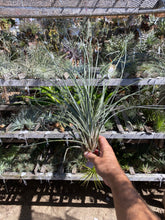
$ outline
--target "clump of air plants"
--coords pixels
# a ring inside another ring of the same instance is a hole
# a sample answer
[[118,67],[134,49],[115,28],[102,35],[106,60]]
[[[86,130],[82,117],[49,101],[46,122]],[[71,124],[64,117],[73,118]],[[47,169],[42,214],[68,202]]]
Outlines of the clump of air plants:
[[[65,74],[65,69],[69,68],[71,65],[69,61],[65,59],[64,60],[62,55],[58,55],[52,52],[48,52],[48,51],[45,46],[46,45],[42,45],[36,46],[34,45],[26,48],[26,54],[19,50],[19,56],[16,58],[12,60],[10,56],[11,55],[4,54],[0,54],[0,77],[3,78],[8,79],[12,79],[19,78],[17,79],[32,78],[46,79],[59,78],[63,78],[64,72]],[[49,57],[48,55],[47,53],[49,53]]]
[[9,125],[8,130],[12,131],[21,130],[34,130],[37,124],[41,121],[42,113],[38,108],[32,107],[30,107],[26,109],[25,108],[21,109],[17,116],[13,115],[11,121],[12,119],[12,123]]

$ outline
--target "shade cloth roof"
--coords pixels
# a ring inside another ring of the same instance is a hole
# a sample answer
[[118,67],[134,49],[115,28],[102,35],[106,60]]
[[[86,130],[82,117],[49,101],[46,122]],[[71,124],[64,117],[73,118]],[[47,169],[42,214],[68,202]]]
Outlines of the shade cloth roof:
[[111,15],[117,15],[134,14],[157,13],[165,12],[165,0],[0,0],[0,17],[59,17],[82,16],[90,16]]

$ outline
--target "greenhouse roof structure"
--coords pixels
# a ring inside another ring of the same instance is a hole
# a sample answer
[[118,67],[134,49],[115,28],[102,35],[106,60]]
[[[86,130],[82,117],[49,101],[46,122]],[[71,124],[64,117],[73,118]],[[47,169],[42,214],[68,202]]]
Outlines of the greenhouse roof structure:
[[165,12],[165,0],[27,0],[0,0],[0,17],[59,17],[70,17],[77,16],[75,17],[92,16],[104,16],[121,15],[140,14],[163,13]]

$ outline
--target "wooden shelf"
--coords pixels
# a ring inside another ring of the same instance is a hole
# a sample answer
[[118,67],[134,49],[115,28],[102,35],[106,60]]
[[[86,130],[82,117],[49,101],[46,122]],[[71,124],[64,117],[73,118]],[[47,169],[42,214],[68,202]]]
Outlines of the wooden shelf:
[[[122,79],[118,78],[110,79],[106,79],[100,80],[102,79],[97,79],[90,81],[87,78],[86,83],[90,85],[100,86],[104,85],[109,86],[130,86],[130,85],[134,86],[138,86],[153,85],[151,86],[158,85],[165,85],[165,77],[159,77],[155,78],[142,78]],[[70,79],[64,80],[60,79],[56,80],[48,80],[32,79],[28,79],[16,80],[18,79],[8,80],[0,79],[0,86],[3,87],[3,86],[10,87],[30,87],[49,86],[73,86],[75,85],[73,81]],[[82,85],[82,81],[81,79],[77,79],[78,84],[81,85]]]
[[[83,181],[84,174],[82,173],[73,174],[71,173],[58,174],[54,174],[50,172],[44,174],[44,173],[33,174],[29,172],[15,173],[17,172],[6,172],[0,175],[0,179],[7,180],[21,180],[19,179],[27,180],[48,180],[58,180],[77,181]],[[157,174],[136,174],[132,175],[130,174],[126,174],[130,181],[145,182],[157,182],[164,183],[165,181],[165,174],[159,173],[161,174],[155,173]],[[95,179],[91,178],[90,181],[92,181]],[[102,182],[102,178],[100,177],[99,178]]]
[[[44,140],[51,139],[55,139],[53,140],[60,139],[72,139],[72,136],[68,133],[70,132],[65,132],[61,133],[57,131],[16,131],[14,132],[0,132],[0,138],[3,142],[3,139],[12,139],[10,140],[16,139],[20,140],[37,139],[46,139]],[[128,140],[139,140],[139,142],[142,140],[158,140],[165,139],[165,133],[158,133],[134,132],[129,132],[119,133],[115,131],[106,131],[108,132],[101,133],[101,135],[108,139],[115,140],[115,139]]]
[[19,111],[21,106],[25,106],[26,105],[22,105],[18,104],[20,105],[0,105],[0,111]]

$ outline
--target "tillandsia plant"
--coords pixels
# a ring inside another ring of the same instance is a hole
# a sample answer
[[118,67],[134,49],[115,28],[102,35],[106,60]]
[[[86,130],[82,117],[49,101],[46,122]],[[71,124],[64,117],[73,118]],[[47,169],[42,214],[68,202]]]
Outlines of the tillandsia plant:
[[[74,90],[66,85],[64,80],[63,85],[59,87],[59,93],[56,99],[61,100],[59,103],[64,103],[63,105],[65,114],[63,116],[59,117],[59,121],[63,122],[69,126],[72,125],[71,128],[72,135],[75,140],[77,140],[77,143],[82,144],[84,150],[91,151],[93,152],[98,146],[98,139],[101,132],[105,124],[113,114],[115,111],[117,106],[121,100],[114,101],[119,88],[119,87],[109,94],[106,93],[108,88],[101,79],[100,82],[96,79],[96,71],[91,70],[93,66],[97,67],[98,61],[97,57],[95,65],[91,61],[91,56],[88,51],[89,45],[84,45],[84,67],[83,74],[77,73],[78,81],[73,73],[73,72],[68,70],[73,87],[74,85]],[[124,50],[122,52],[120,61],[122,66],[123,66],[121,75],[123,74],[126,57],[126,46],[127,42],[124,42],[125,44]],[[78,134],[78,136],[75,135]]]
[[[59,111],[57,116],[59,121],[70,127],[70,131],[73,138],[73,142],[79,146],[74,146],[76,148],[80,147],[84,151],[89,151],[94,152],[98,147],[98,140],[99,136],[103,129],[105,124],[113,115],[117,113],[117,107],[120,102],[124,99],[128,98],[129,95],[118,99],[115,98],[118,93],[120,87],[116,87],[112,92],[108,93],[108,86],[106,86],[103,79],[99,80],[96,79],[96,70],[91,67],[96,66],[97,68],[98,61],[98,57],[94,66],[91,60],[92,55],[89,55],[88,46],[84,44],[84,68],[83,73],[77,72],[77,78],[72,71],[68,70],[70,77],[71,82],[73,86],[71,87],[67,86],[65,80],[62,81],[63,85],[58,87],[58,93],[51,91],[51,96],[56,97],[52,100],[59,100],[55,101],[55,105],[61,107],[63,104],[63,112],[59,116]],[[100,187],[101,183],[94,168],[92,164],[92,167],[83,167],[86,172],[83,177],[86,184],[91,178],[93,178],[96,186]],[[126,50],[127,42],[125,42],[125,47],[121,54],[117,64],[118,65],[119,61],[122,67],[121,78],[123,74],[126,61]],[[63,162],[64,164],[68,150],[74,148],[71,145],[66,151]]]

